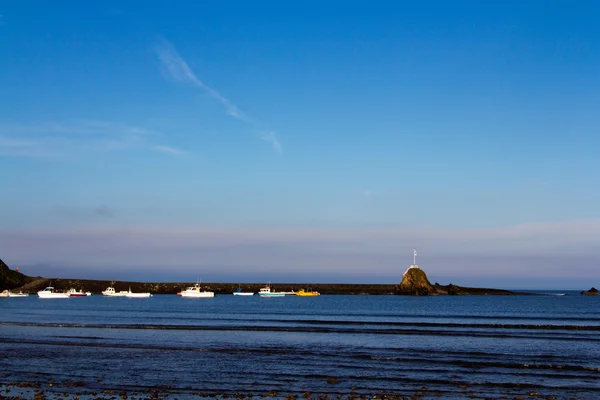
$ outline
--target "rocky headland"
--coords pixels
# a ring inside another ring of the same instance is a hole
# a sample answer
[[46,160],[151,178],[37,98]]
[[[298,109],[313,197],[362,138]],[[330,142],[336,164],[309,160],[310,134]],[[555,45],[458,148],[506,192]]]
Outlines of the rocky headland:
[[[462,287],[451,283],[447,285],[431,284],[424,270],[412,265],[403,275],[402,280],[398,285],[390,284],[317,284],[283,283],[271,284],[272,289],[278,291],[296,291],[302,288],[309,290],[314,290],[324,294],[371,295],[397,295],[420,296],[455,295],[531,295],[531,293],[516,292],[499,289]],[[4,262],[0,259],[0,291],[7,290],[23,291],[25,293],[34,293],[48,286],[52,286],[59,290],[66,290],[73,288],[99,294],[109,286],[113,286],[117,291],[130,289],[135,292],[150,292],[154,294],[174,294],[189,286],[194,282],[139,282],[57,278],[31,277],[9,268]],[[203,289],[213,291],[217,294],[230,294],[240,287],[245,291],[258,292],[265,283],[223,283],[207,282],[202,284]],[[594,288],[581,294],[588,295],[597,295],[598,291]]]
[[9,289],[14,289],[22,286],[36,279],[27,276],[21,273],[16,270],[11,270],[0,258],[0,291]]

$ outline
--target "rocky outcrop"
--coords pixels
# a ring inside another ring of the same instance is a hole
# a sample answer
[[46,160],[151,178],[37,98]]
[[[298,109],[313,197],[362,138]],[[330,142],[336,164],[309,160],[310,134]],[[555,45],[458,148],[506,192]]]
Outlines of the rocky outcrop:
[[424,271],[417,267],[410,267],[404,274],[401,283],[398,285],[396,293],[400,295],[424,296],[431,295],[436,295],[440,294],[430,283]]
[[447,285],[441,285],[437,282],[433,285],[431,285],[424,271],[417,267],[412,267],[407,270],[403,276],[402,282],[397,287],[396,294],[403,295],[423,296],[430,295],[534,295],[531,293],[522,293],[499,289],[462,287],[451,283]]
[[581,294],[581,295],[588,296],[596,296],[600,293],[599,292],[596,288],[592,287],[590,290],[586,291],[582,291]]

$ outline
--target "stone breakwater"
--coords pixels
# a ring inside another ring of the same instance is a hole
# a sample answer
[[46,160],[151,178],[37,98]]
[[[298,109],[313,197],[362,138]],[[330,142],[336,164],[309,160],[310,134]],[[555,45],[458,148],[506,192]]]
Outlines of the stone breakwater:
[[[436,283],[431,285],[424,271],[418,268],[411,268],[404,275],[400,284],[349,284],[339,283],[335,284],[315,283],[271,283],[272,290],[290,292],[302,289],[316,291],[322,294],[357,295],[473,295],[508,295],[525,294],[498,289],[461,287],[453,284],[443,285]],[[31,277],[10,269],[7,265],[0,260],[0,290],[8,289],[33,294],[47,287],[51,286],[60,291],[73,288],[98,294],[111,285],[117,291],[130,289],[135,292],[150,292],[154,294],[174,294],[194,284],[194,282],[142,282],[95,280],[57,278]],[[212,291],[216,294],[230,294],[240,287],[245,291],[257,293],[265,284],[261,283],[226,283],[208,282],[202,284],[202,290]]]
[[[35,293],[50,285],[59,290],[67,290],[71,288],[81,289],[85,291],[90,291],[95,294],[99,294],[109,286],[113,286],[117,291],[130,289],[135,292],[150,292],[154,294],[175,294],[188,286],[192,286],[195,282],[140,282],[70,279],[55,278],[38,278],[16,289],[31,293]],[[271,289],[277,291],[297,291],[301,289],[317,291],[324,295],[332,294],[343,295],[383,295],[404,294],[408,295],[419,294],[421,292],[405,292],[401,290],[401,285],[391,284],[323,284],[287,283],[271,283]],[[426,294],[437,295],[451,295],[455,294],[466,295],[514,295],[519,293],[496,289],[467,288],[454,285],[443,286],[436,284],[432,286],[434,290]],[[264,283],[223,283],[207,282],[201,284],[203,290],[214,291],[216,295],[229,294],[241,287],[243,291],[249,291],[257,293]]]

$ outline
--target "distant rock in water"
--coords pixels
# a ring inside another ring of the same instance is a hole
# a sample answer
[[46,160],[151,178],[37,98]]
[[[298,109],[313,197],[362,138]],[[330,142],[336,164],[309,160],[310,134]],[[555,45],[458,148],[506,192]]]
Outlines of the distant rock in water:
[[581,295],[588,296],[596,296],[600,293],[599,292],[596,288],[592,287],[590,290],[586,291],[582,291],[581,294]]
[[404,274],[401,283],[398,285],[396,293],[400,295],[407,295],[420,296],[435,295],[439,294],[437,290],[430,283],[424,271],[416,266],[411,266]]
[[414,250],[414,256],[413,263],[406,271],[403,275],[401,283],[396,288],[395,294],[402,295],[420,296],[441,295],[531,295],[527,293],[518,293],[500,289],[476,288],[462,287],[451,283],[447,285],[441,285],[437,282],[432,286],[428,279],[426,273],[416,265],[416,250]]

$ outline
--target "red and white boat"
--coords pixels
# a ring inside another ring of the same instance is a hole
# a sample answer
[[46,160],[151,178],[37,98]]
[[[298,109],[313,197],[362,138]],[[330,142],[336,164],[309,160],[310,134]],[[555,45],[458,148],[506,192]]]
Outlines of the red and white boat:
[[67,293],[69,296],[70,297],[82,297],[91,296],[91,292],[84,292],[81,290],[77,290],[73,288],[71,288],[71,289],[67,291]]

